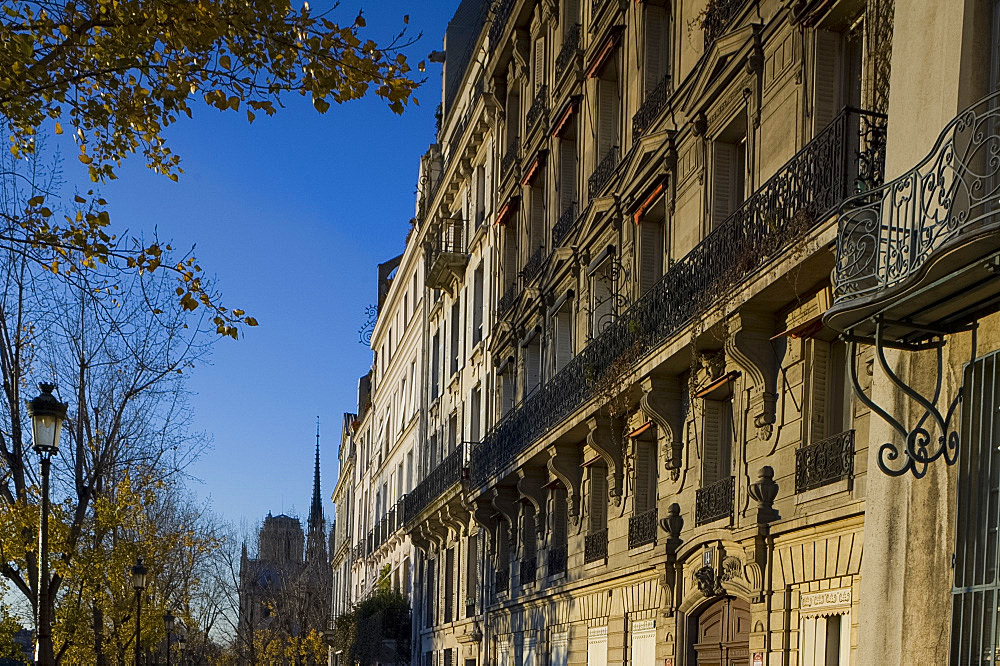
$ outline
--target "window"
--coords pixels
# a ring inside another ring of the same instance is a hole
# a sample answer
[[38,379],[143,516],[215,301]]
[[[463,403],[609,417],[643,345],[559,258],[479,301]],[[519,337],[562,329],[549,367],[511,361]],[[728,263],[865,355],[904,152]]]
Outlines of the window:
[[527,256],[525,257],[526,269],[531,268],[532,274],[526,276],[526,280],[536,275],[537,267],[532,264],[539,259],[535,254],[544,250],[545,242],[545,232],[546,226],[545,221],[544,184],[544,175],[540,173],[535,176],[534,185],[529,189],[530,210],[526,235],[526,248]]
[[603,460],[598,460],[589,466],[589,528],[591,533],[599,532],[607,527],[608,485],[607,475],[609,470]]
[[409,311],[408,300],[409,296],[408,293],[404,293],[403,298],[403,312],[404,328],[409,319]]
[[516,225],[508,221],[504,228],[503,237],[503,267],[504,287],[508,288],[515,284],[518,272],[517,234]]
[[499,398],[498,409],[501,416],[505,414],[513,408],[516,400],[516,377],[514,364],[508,359],[498,370]]
[[456,448],[459,437],[458,430],[458,417],[457,413],[452,413],[449,418],[448,427],[448,453],[453,452]]
[[747,136],[747,123],[745,114],[741,114],[720,135],[712,144],[712,212],[711,221],[712,229],[716,228],[738,209],[745,199],[747,156],[746,144]]
[[657,466],[656,443],[656,429],[654,424],[650,423],[646,430],[633,440],[635,457],[634,472],[634,483],[633,512],[637,515],[656,508],[657,492]]
[[563,0],[562,5],[562,12],[560,20],[564,36],[569,34],[573,27],[581,23],[580,12],[580,0]]
[[597,125],[595,166],[600,163],[612,152],[617,153],[619,144],[618,140],[619,126],[619,86],[615,64],[611,62],[605,69],[607,78],[599,78],[597,82]]
[[[522,561],[536,558],[537,550],[537,544],[534,506],[529,502],[525,501],[521,503],[520,513],[521,529],[521,547]],[[526,581],[524,573],[522,570],[521,581],[522,586]]]
[[444,615],[443,620],[445,623],[453,621],[454,594],[455,594],[454,584],[455,558],[455,552],[454,548],[448,548],[445,553],[445,567],[444,576],[445,580],[444,601]]
[[521,343],[523,369],[522,376],[523,380],[522,393],[522,399],[531,394],[541,384],[541,351],[540,336],[536,327]]
[[460,365],[460,342],[461,320],[460,301],[456,300],[451,309],[450,352],[450,374],[453,375],[458,372]]
[[567,666],[568,660],[569,632],[565,631],[553,632],[550,639],[550,651],[549,666]]
[[800,619],[800,665],[805,666],[847,666],[850,662],[850,607],[835,609],[822,616],[807,616]]
[[474,223],[476,230],[484,223],[486,216],[486,199],[487,195],[486,182],[486,171],[485,166],[481,165],[475,169],[474,177],[475,197],[475,206]]
[[813,89],[813,133],[817,134],[827,127],[845,106],[862,107],[862,90],[865,83],[865,69],[863,65],[864,49],[864,23],[859,20],[848,30],[843,33],[820,29],[816,29],[815,40]]
[[479,576],[478,571],[479,532],[467,537],[466,566],[465,605],[465,618],[475,617],[476,612],[476,602]]
[[631,621],[629,640],[631,655],[630,666],[655,666],[656,660],[655,654],[656,640],[655,620],[651,619]]
[[481,435],[481,389],[477,386],[471,392],[469,403],[469,440],[472,442],[479,442]]
[[545,83],[545,46],[543,37],[539,37],[534,40],[533,54],[534,53],[532,70],[533,86],[534,93],[537,94]]
[[519,144],[520,102],[520,98],[517,88],[516,79],[508,76],[508,90],[506,102],[506,151],[516,150]]
[[607,666],[608,638],[608,630],[606,626],[603,627],[589,627],[588,632],[587,655],[587,666]]
[[703,427],[702,432],[703,440],[702,483],[703,487],[727,478],[731,476],[732,434],[732,403],[730,397],[719,399],[703,399]]
[[440,356],[440,333],[438,332],[433,337],[432,343],[431,374],[431,400],[436,399],[440,392],[440,365],[441,361]]
[[577,179],[578,175],[577,156],[577,145],[575,140],[569,137],[575,134],[572,127],[565,129],[559,143],[559,214],[561,220],[563,215],[575,216],[577,197]]
[[558,372],[572,359],[574,351],[573,332],[574,326],[571,293],[570,291],[561,302],[556,304],[558,309],[552,314],[552,328],[553,334],[552,353],[554,374]]
[[484,276],[484,268],[481,264],[474,272],[473,289],[472,337],[473,345],[478,344],[483,338]]
[[437,439],[437,434],[435,433],[429,437],[429,451],[430,455],[429,460],[430,463],[427,467],[426,474],[429,474],[434,468],[438,462],[439,458],[438,453]]
[[662,201],[656,205],[647,214],[643,216],[637,230],[638,242],[638,273],[640,294],[644,294],[649,289],[662,277],[664,266],[664,228],[662,212],[665,206]]
[[590,305],[590,327],[591,337],[596,337],[613,322],[616,313],[614,296],[616,287],[615,280],[615,273],[610,256],[591,272]]
[[808,441],[814,443],[841,433],[851,429],[851,388],[848,382],[847,363],[853,361],[848,359],[847,346],[843,341],[828,342],[818,339],[809,339],[807,343],[809,364],[809,426]]
[[435,623],[435,612],[437,593],[435,582],[435,559],[428,559],[426,563],[426,569],[427,573],[426,580],[425,609],[426,627],[433,627]]
[[668,63],[669,53],[669,27],[667,9],[658,5],[646,4],[644,14],[644,95],[649,96],[669,73]]

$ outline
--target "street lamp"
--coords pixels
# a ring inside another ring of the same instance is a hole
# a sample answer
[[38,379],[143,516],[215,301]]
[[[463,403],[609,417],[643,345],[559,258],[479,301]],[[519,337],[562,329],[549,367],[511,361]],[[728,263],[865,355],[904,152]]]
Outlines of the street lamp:
[[135,666],[140,666],[140,648],[141,626],[141,595],[146,586],[147,569],[144,565],[140,556],[135,565],[131,568],[132,584],[135,591],[136,607],[136,626],[134,660]]
[[179,650],[179,664],[183,666],[184,662],[184,653],[186,646],[186,626],[181,622],[179,626],[177,638],[177,642]]
[[36,607],[36,644],[35,661],[40,666],[53,666],[55,662],[52,642],[49,591],[48,542],[49,484],[51,455],[57,455],[62,425],[67,413],[67,404],[59,402],[52,394],[55,384],[43,383],[38,386],[42,393],[27,403],[27,410],[32,422],[32,433],[33,449],[41,458],[42,490],[38,544],[38,577]]
[[171,635],[173,631],[175,618],[169,609],[163,616],[164,623],[166,631],[166,666],[170,666],[170,651]]

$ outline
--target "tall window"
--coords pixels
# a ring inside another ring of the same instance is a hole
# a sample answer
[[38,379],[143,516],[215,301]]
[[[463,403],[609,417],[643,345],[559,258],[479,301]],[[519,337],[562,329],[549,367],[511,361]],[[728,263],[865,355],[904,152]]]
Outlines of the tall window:
[[460,365],[460,342],[461,318],[460,301],[456,299],[451,308],[450,355],[450,374],[454,374],[458,372]]
[[578,167],[577,144],[575,138],[575,122],[570,120],[571,127],[566,129],[561,137],[558,145],[559,155],[559,182],[558,186],[559,194],[559,212],[560,220],[564,220],[566,215],[575,216],[576,204],[578,200],[577,191]]
[[608,468],[602,460],[598,460],[589,466],[589,529],[591,533],[597,532],[606,529],[607,525],[608,493]]
[[553,339],[552,349],[553,367],[555,373],[559,372],[573,358],[574,348],[574,341],[573,330],[574,326],[572,302],[572,298],[565,298],[552,315]]
[[711,221],[713,230],[723,223],[743,203],[745,196],[747,161],[747,125],[745,113],[736,118],[712,144],[712,212]]
[[483,326],[484,287],[484,268],[481,263],[474,271],[473,287],[472,318],[472,341],[473,345],[477,344],[482,340],[484,335]]
[[640,294],[644,293],[655,284],[662,277],[664,269],[664,213],[665,205],[661,200],[658,204],[654,204],[642,217],[637,229],[638,243],[638,278]]
[[647,3],[644,12],[644,92],[646,96],[650,95],[669,73],[668,65],[669,51],[669,29],[667,8]]
[[487,195],[486,184],[486,170],[484,164],[475,168],[474,177],[474,181],[475,193],[474,197],[475,209],[474,220],[475,228],[478,229],[484,222],[486,215],[486,199]]
[[619,146],[619,130],[620,98],[619,85],[615,63],[613,59],[605,68],[605,72],[597,82],[597,120],[595,166],[607,158],[611,152],[617,154]]
[[469,438],[471,442],[479,442],[481,435],[481,390],[478,385],[471,392],[469,404]]
[[530,208],[527,222],[526,245],[526,262],[531,261],[537,252],[545,246],[545,232],[546,228],[545,217],[544,174],[540,172],[535,176],[534,185],[529,189]]
[[706,486],[731,476],[732,436],[733,423],[731,398],[727,397],[719,399],[703,399],[703,426],[702,430],[703,442],[702,477],[702,486]]
[[590,278],[590,329],[591,337],[596,337],[613,322],[616,312],[617,271],[613,263],[615,257],[609,256],[596,266],[589,268]]
[[560,24],[562,28],[564,37],[570,33],[574,26],[581,23],[580,8],[580,0],[562,0],[562,10],[560,16]]
[[860,17],[848,30],[841,32],[817,29],[815,38],[813,93],[813,133],[820,133],[845,106],[862,107],[862,92],[865,78],[864,57],[864,25]]
[[530,334],[526,340],[522,342],[523,381],[522,392],[522,399],[531,394],[541,384],[541,341],[536,329]]
[[431,400],[435,400],[439,396],[440,390],[440,373],[441,355],[440,356],[441,335],[437,331],[433,337],[431,350],[432,354],[431,363]]
[[812,339],[807,342],[809,366],[809,442],[813,443],[849,430],[852,424],[851,389],[848,383],[847,363],[854,361],[848,358],[847,344],[841,341],[828,342],[817,339]]
[[533,62],[532,67],[533,93],[537,94],[545,83],[545,45],[543,37],[538,37],[534,40],[533,49]]
[[655,425],[651,424],[649,428],[633,440],[635,456],[633,510],[636,515],[652,510],[656,507],[657,493],[657,470],[656,437]]

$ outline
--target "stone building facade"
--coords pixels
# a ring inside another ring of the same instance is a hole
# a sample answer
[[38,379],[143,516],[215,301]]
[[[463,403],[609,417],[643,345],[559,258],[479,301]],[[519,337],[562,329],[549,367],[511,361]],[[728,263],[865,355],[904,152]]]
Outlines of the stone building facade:
[[996,430],[998,322],[997,137],[1000,13],[994,0],[933,3],[880,0],[591,0],[462,2],[455,20],[481,12],[480,29],[446,48],[444,101],[438,141],[422,160],[417,214],[406,251],[423,254],[423,367],[416,477],[404,500],[401,529],[413,543],[414,662],[430,666],[785,664],[992,663],[996,648],[997,495]]

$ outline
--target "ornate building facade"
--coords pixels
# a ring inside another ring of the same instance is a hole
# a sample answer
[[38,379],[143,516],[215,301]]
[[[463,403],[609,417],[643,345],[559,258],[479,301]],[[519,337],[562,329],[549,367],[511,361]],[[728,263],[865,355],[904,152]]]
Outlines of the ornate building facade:
[[400,529],[412,543],[414,663],[435,666],[783,664],[992,663],[997,646],[997,478],[998,336],[997,217],[1000,12],[994,0],[925,3],[884,0],[591,0],[462,2],[445,44],[444,103],[438,141],[422,159],[417,213],[406,251],[422,258],[422,350],[415,476],[403,501]]

